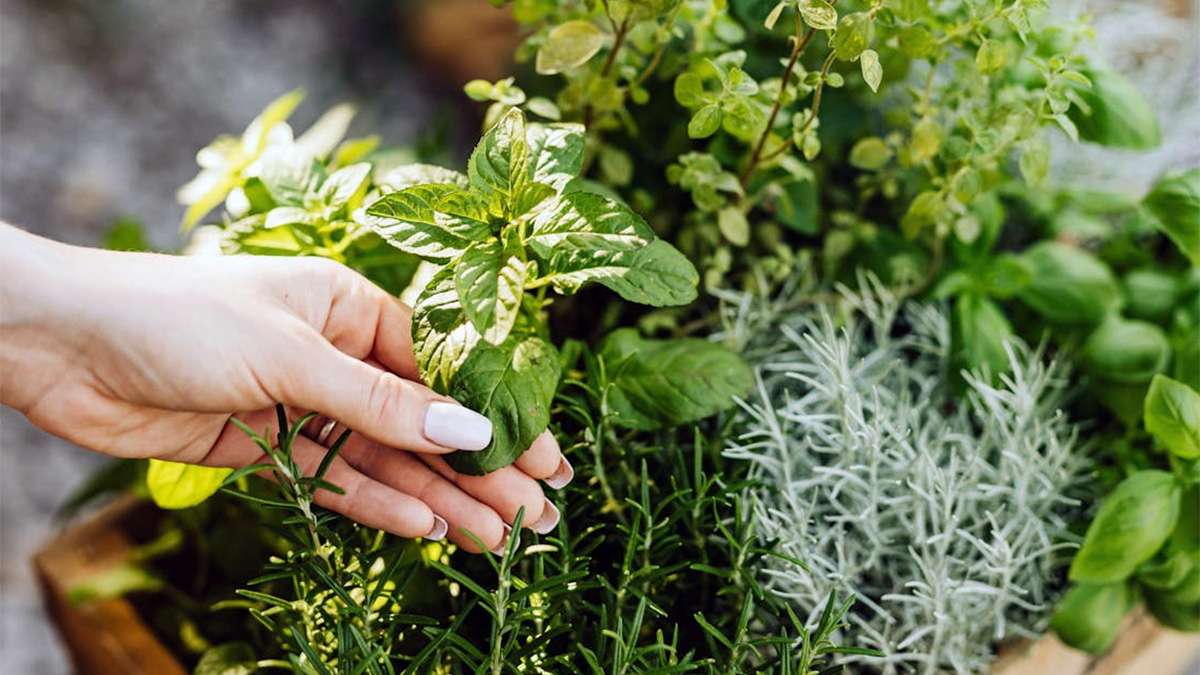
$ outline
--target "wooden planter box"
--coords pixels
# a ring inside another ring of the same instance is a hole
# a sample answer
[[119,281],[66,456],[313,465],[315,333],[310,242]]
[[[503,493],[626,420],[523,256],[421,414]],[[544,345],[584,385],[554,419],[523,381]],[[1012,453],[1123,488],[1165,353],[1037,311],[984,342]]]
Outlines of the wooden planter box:
[[[120,564],[134,544],[130,532],[139,526],[138,515],[146,510],[131,496],[110,503],[85,520],[70,527],[35,554],[34,563],[46,606],[65,642],[78,675],[188,675],[182,664],[165,648],[131,604],[123,598],[99,600],[78,607],[68,600],[69,589],[81,580]],[[1181,675],[1200,658],[1200,635],[1182,634],[1161,628],[1140,610],[1131,616],[1113,649],[1103,657],[1094,658],[1065,646],[1052,635],[1008,652],[997,664],[992,675]]]

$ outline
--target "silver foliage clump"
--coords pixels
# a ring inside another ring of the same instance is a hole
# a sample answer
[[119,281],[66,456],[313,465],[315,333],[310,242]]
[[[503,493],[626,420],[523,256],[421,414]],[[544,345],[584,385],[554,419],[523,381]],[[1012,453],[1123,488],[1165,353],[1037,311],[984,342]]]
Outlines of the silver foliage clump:
[[783,559],[769,558],[761,572],[764,585],[812,618],[832,589],[858,596],[840,643],[883,650],[886,659],[861,659],[854,672],[983,673],[989,668],[995,643],[1013,637],[1036,637],[1045,627],[1074,544],[1066,524],[1080,514],[1080,502],[1073,498],[1088,469],[1071,424],[1059,407],[1067,384],[1056,365],[1044,363],[1041,353],[1015,344],[1008,349],[1013,371],[993,387],[985,376],[967,375],[967,396],[956,398],[949,391],[949,325],[943,306],[900,302],[876,284],[871,292],[847,297],[839,307],[783,312],[785,304],[737,294],[725,295],[730,310],[723,339],[743,346],[759,374],[758,393],[743,404],[737,423],[738,435],[725,454],[751,463],[750,477],[761,485],[748,490],[760,538],[777,551],[807,563],[812,574]]

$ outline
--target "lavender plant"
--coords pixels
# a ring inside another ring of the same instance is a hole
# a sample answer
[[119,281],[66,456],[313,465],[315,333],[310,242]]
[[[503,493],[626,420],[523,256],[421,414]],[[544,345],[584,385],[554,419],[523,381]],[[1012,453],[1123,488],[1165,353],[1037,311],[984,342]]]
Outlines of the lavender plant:
[[1060,409],[1066,384],[1059,366],[1044,363],[1041,352],[1009,342],[1010,371],[993,387],[986,373],[967,374],[967,396],[956,400],[947,390],[951,321],[942,306],[911,303],[904,306],[877,283],[857,296],[845,291],[843,304],[804,312],[778,313],[778,306],[734,294],[725,336],[748,347],[758,375],[757,394],[744,403],[725,455],[751,463],[748,497],[761,540],[774,542],[778,552],[806,561],[813,573],[807,575],[767,557],[759,570],[765,587],[811,617],[830,590],[853,593],[860,599],[842,638],[888,655],[860,665],[871,672],[983,673],[993,658],[993,645],[1009,637],[1035,637],[1046,627],[1074,541],[1067,524],[1083,514],[1077,495],[1087,470],[1073,427]]

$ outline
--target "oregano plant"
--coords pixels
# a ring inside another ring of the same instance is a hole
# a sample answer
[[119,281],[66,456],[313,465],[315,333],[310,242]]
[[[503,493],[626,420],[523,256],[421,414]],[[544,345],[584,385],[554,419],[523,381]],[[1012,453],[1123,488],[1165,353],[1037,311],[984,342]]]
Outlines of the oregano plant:
[[465,175],[438,168],[409,172],[414,183],[386,194],[366,208],[364,222],[393,246],[440,267],[415,304],[412,329],[420,375],[434,390],[451,396],[488,416],[494,424],[493,442],[481,452],[451,454],[447,459],[457,471],[479,474],[510,464],[546,428],[560,371],[559,354],[545,333],[542,315],[550,300],[548,290],[569,296],[589,281],[605,285],[628,301],[655,306],[683,305],[695,299],[698,275],[692,263],[674,247],[660,239],[638,214],[621,202],[589,190],[575,178],[583,166],[585,133],[582,124],[532,124],[514,107],[486,133],[470,157]]

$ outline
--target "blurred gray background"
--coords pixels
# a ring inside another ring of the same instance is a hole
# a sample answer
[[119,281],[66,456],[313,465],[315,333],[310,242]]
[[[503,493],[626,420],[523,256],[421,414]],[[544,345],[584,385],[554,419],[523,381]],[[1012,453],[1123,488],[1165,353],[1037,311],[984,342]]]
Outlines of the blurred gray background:
[[[452,88],[419,75],[405,53],[396,2],[304,0],[194,0],[182,3],[145,0],[4,0],[0,7],[0,218],[56,240],[95,246],[116,217],[131,216],[144,223],[151,242],[160,249],[178,248],[181,209],[174,200],[175,190],[196,173],[195,152],[220,133],[238,133],[267,102],[293,88],[304,88],[309,96],[292,118],[301,129],[334,103],[351,100],[361,107],[350,133],[377,133],[387,142],[412,142],[448,112]],[[33,551],[55,530],[54,513],[63,500],[104,458],[42,433],[8,408],[0,411],[0,673],[54,675],[70,670],[56,636],[43,615],[28,561]]]
[[[2,0],[0,7],[0,218],[61,241],[95,246],[116,217],[131,216],[143,222],[155,247],[177,248],[181,209],[174,201],[175,190],[195,173],[194,152],[220,133],[238,132],[271,98],[300,86],[310,94],[293,119],[302,127],[335,102],[357,102],[362,112],[350,132],[380,134],[386,142],[410,142],[451,117],[461,127],[454,87],[410,63],[396,0],[196,0],[181,2],[145,0]],[[1164,149],[1129,162],[1125,155],[1055,142],[1055,178],[1139,193],[1165,168],[1195,165],[1200,157],[1200,62],[1196,0],[1166,0],[1132,3],[1116,0],[1054,2],[1056,14],[1090,10],[1097,15],[1098,46],[1117,67],[1130,74],[1163,116]],[[65,655],[41,608],[27,560],[57,526],[52,516],[65,497],[104,459],[40,432],[11,410],[0,410],[0,673],[54,675],[69,672]],[[485,54],[485,65],[499,63]]]

